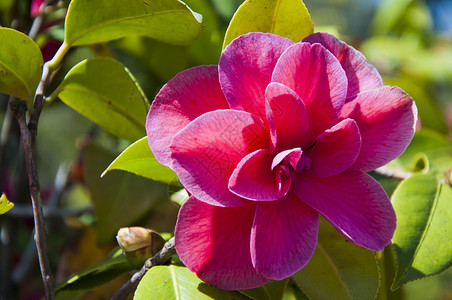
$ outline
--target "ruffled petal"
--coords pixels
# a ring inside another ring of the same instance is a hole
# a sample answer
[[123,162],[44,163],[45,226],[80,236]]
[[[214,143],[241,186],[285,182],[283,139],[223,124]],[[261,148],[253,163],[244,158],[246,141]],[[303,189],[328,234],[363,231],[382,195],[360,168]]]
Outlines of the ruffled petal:
[[252,261],[257,271],[270,279],[279,280],[289,277],[306,265],[315,251],[318,234],[318,213],[306,205],[291,192],[285,197],[277,201],[269,202],[258,202],[254,221],[251,233],[251,253]]
[[338,174],[346,170],[354,163],[360,152],[361,144],[361,137],[357,123],[351,119],[345,119],[317,137],[315,145],[310,150],[306,152],[311,159],[310,169],[305,171],[306,175],[318,177],[325,177]]
[[301,200],[316,210],[322,215],[343,235],[348,239],[357,245],[375,251],[382,251],[390,242],[396,227],[396,216],[390,201],[387,195],[379,183],[370,176],[365,173],[355,170],[350,170],[343,173],[329,177],[310,177],[301,175],[292,183],[292,188]]
[[296,147],[300,147],[303,143],[305,134],[308,130],[308,120],[305,106],[303,102],[300,98],[294,91],[280,83],[272,82],[267,86],[266,93],[266,98],[271,109],[274,122],[276,129],[277,149],[284,149]]
[[[272,170],[272,160],[268,149],[261,149],[253,152],[244,157],[239,163],[229,179],[229,189],[237,195],[246,199],[260,201],[272,201],[281,198],[280,192],[279,185],[275,171]],[[287,193],[288,189],[282,193]]]
[[288,48],[283,54],[276,65],[272,77],[272,82],[279,82],[295,91],[305,104],[308,118],[309,130],[303,145],[301,145],[303,149],[310,146],[314,143],[316,137],[324,131],[337,123],[341,107],[344,105],[347,92],[347,77],[338,60],[325,48],[319,44],[299,43]]
[[330,34],[323,32],[318,32],[310,35],[303,40],[303,42],[314,43],[320,43],[334,55],[340,62],[343,69],[345,70],[348,81],[348,86],[347,97],[353,96],[361,92],[381,87],[383,84],[382,78],[377,70],[373,65],[369,63],[363,54]]
[[232,109],[244,110],[255,114],[265,119],[265,91],[266,87],[270,81],[272,72],[277,61],[281,55],[289,46],[294,44],[291,40],[274,34],[253,32],[238,37],[229,44],[223,52],[220,58],[219,65],[219,73],[221,86],[228,102]]
[[229,290],[257,288],[269,280],[257,273],[251,262],[250,243],[251,230],[255,212],[256,202],[249,202],[252,204],[239,207],[219,207],[210,205],[191,197],[180,209],[175,231],[175,240],[176,250],[181,260],[191,271],[196,273],[202,280],[219,288]]
[[229,191],[228,186],[229,178],[241,159],[255,150],[269,147],[268,135],[264,124],[258,117],[247,112],[232,110],[219,110],[206,113],[190,123],[175,136],[170,147],[172,152],[173,168],[177,174],[183,186],[198,199],[214,205],[225,206],[232,206],[241,205],[247,201],[239,197]]
[[348,102],[343,108],[341,114],[341,118],[351,118],[355,120],[359,127],[362,140],[361,151],[356,161],[352,167],[367,172],[384,165],[402,154],[405,150],[414,135],[417,116],[417,108],[412,98],[398,87],[392,87],[386,86],[378,89],[358,94],[353,100]]
[[165,84],[156,97],[147,116],[146,127],[149,145],[154,155],[159,162],[167,166],[171,166],[171,153],[168,146],[175,135],[191,121],[202,114],[206,112],[218,109],[225,109],[229,107],[219,84],[218,71],[218,66],[200,66],[189,69],[179,73],[166,84]]

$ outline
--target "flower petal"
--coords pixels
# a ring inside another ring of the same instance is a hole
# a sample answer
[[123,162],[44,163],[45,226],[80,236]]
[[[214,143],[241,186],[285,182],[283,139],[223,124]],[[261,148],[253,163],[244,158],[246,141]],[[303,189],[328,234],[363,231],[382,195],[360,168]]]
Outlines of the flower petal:
[[290,45],[295,44],[290,40],[280,36],[268,33],[259,33],[253,32],[238,37],[229,44],[223,52],[220,58],[219,65],[219,73],[221,86],[231,108],[251,112],[265,119],[265,89],[270,81],[272,72],[277,61],[281,55]]
[[271,109],[276,128],[277,142],[278,149],[284,149],[296,147],[300,147],[303,143],[304,139],[303,138],[308,129],[308,120],[305,106],[303,102],[300,98],[294,91],[280,83],[272,82],[267,86],[266,95],[267,100]]
[[412,98],[398,87],[392,87],[386,86],[378,89],[358,94],[352,101],[347,102],[341,113],[341,118],[351,118],[355,120],[359,127],[362,140],[361,151],[356,161],[352,167],[366,172],[384,165],[397,157],[403,153],[410,142],[414,134],[417,115],[417,108]]
[[219,207],[210,205],[191,197],[180,209],[175,231],[175,243],[177,252],[181,260],[191,271],[196,273],[202,280],[219,288],[228,290],[256,288],[269,280],[257,273],[251,262],[250,245],[251,228],[255,212],[256,202],[249,202],[252,204],[239,207]]
[[329,51],[319,44],[297,43],[286,50],[276,64],[272,77],[272,82],[279,82],[288,87],[297,93],[304,103],[306,108],[309,126],[309,131],[302,147],[303,149],[312,145],[319,134],[337,123],[340,110],[345,101],[347,90],[347,79],[344,71],[339,62]]
[[345,119],[317,137],[315,145],[306,152],[311,158],[311,162],[310,169],[305,171],[306,175],[318,177],[325,177],[338,174],[346,170],[354,163],[360,152],[361,142],[361,137],[357,123],[351,119]]
[[256,116],[247,112],[232,110],[218,110],[206,113],[190,123],[175,136],[170,147],[172,152],[173,168],[185,188],[198,199],[214,205],[225,206],[234,206],[244,204],[245,200],[230,192],[228,188],[229,178],[241,159],[248,154],[256,150],[268,147],[268,136],[264,123]]
[[146,128],[149,145],[154,155],[159,162],[167,166],[171,166],[171,152],[168,146],[175,135],[191,121],[202,114],[209,111],[228,108],[227,102],[223,94],[219,84],[218,73],[218,66],[201,66],[192,68],[179,73],[165,85],[160,91],[153,102],[146,121]]
[[367,174],[356,170],[350,170],[331,177],[311,177],[300,175],[293,183],[293,189],[300,199],[323,215],[340,233],[357,245],[375,251],[382,251],[390,242],[396,227],[396,216],[389,199],[387,195],[379,183]]
[[[272,158],[271,158],[269,149],[260,149],[249,154],[241,160],[232,174],[229,180],[229,190],[239,196],[249,200],[266,201],[272,201],[280,198],[284,195],[280,196],[279,183],[277,181],[276,172],[272,170]],[[285,184],[286,190],[280,192],[287,193],[289,185]],[[284,178],[281,180],[292,180],[289,178]]]
[[367,60],[363,54],[330,34],[323,32],[318,32],[310,35],[303,40],[303,42],[314,43],[320,43],[334,55],[340,62],[342,67],[346,73],[348,81],[348,86],[347,97],[353,96],[361,92],[381,87],[383,84],[382,78],[376,68],[371,64]]
[[316,247],[318,234],[318,214],[294,195],[292,191],[285,197],[277,201],[269,202],[258,202],[254,221],[251,233],[251,255],[253,263],[257,271],[270,279],[279,280],[283,279],[292,275],[307,264],[314,252]]

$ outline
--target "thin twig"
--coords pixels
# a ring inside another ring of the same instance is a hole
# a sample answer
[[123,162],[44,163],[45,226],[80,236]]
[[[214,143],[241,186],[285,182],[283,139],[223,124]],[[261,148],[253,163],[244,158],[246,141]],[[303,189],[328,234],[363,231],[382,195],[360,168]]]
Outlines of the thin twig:
[[406,179],[412,176],[414,174],[411,172],[405,171],[405,170],[387,166],[383,166],[374,170],[374,172],[385,176],[399,179]]
[[127,296],[135,290],[141,280],[148,270],[154,266],[163,264],[167,262],[176,252],[175,248],[174,237],[165,243],[164,247],[156,254],[152,257],[147,260],[140,271],[136,272],[127,283],[123,285],[111,299],[114,300],[119,300],[126,299]]
[[27,169],[30,192],[32,203],[35,227],[36,230],[35,235],[36,246],[38,251],[39,262],[45,291],[45,295],[48,300],[54,299],[54,294],[53,290],[54,284],[47,253],[45,225],[42,209],[42,202],[40,194],[40,188],[36,163],[34,155],[34,145],[36,130],[28,128],[26,121],[27,102],[18,100],[10,104],[12,111],[14,112],[19,124]]

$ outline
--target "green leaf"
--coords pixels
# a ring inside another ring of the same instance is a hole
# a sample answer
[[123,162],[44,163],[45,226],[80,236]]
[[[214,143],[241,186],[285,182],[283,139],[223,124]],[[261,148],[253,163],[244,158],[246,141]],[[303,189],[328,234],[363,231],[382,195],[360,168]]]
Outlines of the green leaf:
[[104,42],[128,36],[140,35],[149,37],[173,44],[188,44],[200,36],[202,32],[202,16],[194,12],[182,2],[177,0],[130,0],[126,1],[118,0],[72,0],[68,10],[65,26],[65,42],[71,46],[85,45]]
[[439,179],[434,174],[417,174],[403,181],[393,195],[392,202],[397,215],[398,225],[393,238],[393,246],[395,250],[398,263],[397,273],[391,288],[395,289],[410,281],[439,273],[452,265],[452,218],[452,188],[448,185],[440,183]]
[[374,253],[368,250],[359,247],[348,241],[323,219],[320,219],[320,231],[318,243],[316,250],[309,263],[292,277],[297,284],[311,300],[335,299],[339,300],[344,299],[375,299],[379,288],[379,270]]
[[289,280],[288,278],[280,281],[276,281],[272,280],[260,287],[253,289],[243,290],[239,290],[239,292],[249,297],[254,300],[282,300],[284,292],[287,286]]
[[180,206],[182,206],[189,198],[190,197],[185,189],[180,189],[180,190],[174,193],[170,196],[170,200]]
[[101,178],[99,176],[105,168],[118,154],[98,144],[92,143],[85,148],[84,157],[84,178],[87,186],[90,190],[94,209],[97,219],[97,224],[99,244],[104,244],[112,239],[120,228],[134,225],[161,201],[167,199],[168,189],[167,184],[158,183],[145,178],[128,173],[112,172]]
[[101,176],[102,178],[109,170],[118,169],[130,172],[153,180],[170,184],[178,184],[178,179],[176,174],[169,168],[160,164],[155,158],[150,149],[148,144],[147,137],[143,137],[131,145],[120,154],[108,167]]
[[0,198],[0,215],[4,214],[14,207],[14,204],[8,200],[4,192]]
[[168,266],[156,266],[150,269],[141,280],[136,290],[134,297],[135,300],[145,299],[148,300],[172,299],[197,300],[214,299],[233,300],[231,299],[242,300],[250,300],[239,292],[221,290],[203,282],[193,273],[185,267],[173,265]]
[[145,121],[149,106],[147,99],[131,74],[123,65],[114,59],[101,57],[97,57],[90,59],[84,60],[72,68],[67,74],[61,84],[55,92],[63,102],[102,127],[111,133],[127,140],[134,141],[145,135]]
[[0,92],[11,95],[24,100],[31,101],[35,90],[40,80],[42,72],[43,58],[40,50],[36,43],[21,32],[8,28],[0,27]]
[[223,45],[223,49],[234,39],[239,36],[249,32],[267,32],[276,34],[290,39],[295,42],[298,42],[313,32],[313,27],[310,15],[302,0],[247,0],[238,8],[231,21],[227,30]]
[[123,274],[134,270],[134,267],[130,264],[122,253],[122,250],[119,248],[99,263],[73,275],[58,285],[55,289],[57,293],[65,291],[91,289],[102,285],[116,278]]

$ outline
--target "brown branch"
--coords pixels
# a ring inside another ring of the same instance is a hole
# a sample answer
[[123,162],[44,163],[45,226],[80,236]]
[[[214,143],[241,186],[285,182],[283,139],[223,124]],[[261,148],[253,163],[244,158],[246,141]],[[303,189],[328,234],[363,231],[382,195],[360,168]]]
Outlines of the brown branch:
[[122,286],[118,291],[111,299],[114,300],[120,300],[125,299],[130,293],[134,292],[139,283],[148,270],[154,266],[159,265],[166,263],[170,258],[171,260],[172,255],[176,253],[174,239],[174,237],[165,243],[164,247],[156,254],[152,257],[147,260],[140,271],[136,272],[127,283]]
[[13,111],[19,124],[23,149],[26,163],[31,198],[34,217],[35,229],[35,238],[42,278],[44,283],[45,295],[47,299],[54,299],[54,294],[53,290],[54,284],[47,253],[45,225],[42,208],[42,202],[40,194],[40,188],[36,162],[34,156],[34,144],[36,131],[33,129],[30,130],[26,122],[27,102],[25,101],[16,100],[10,103],[11,110]]

